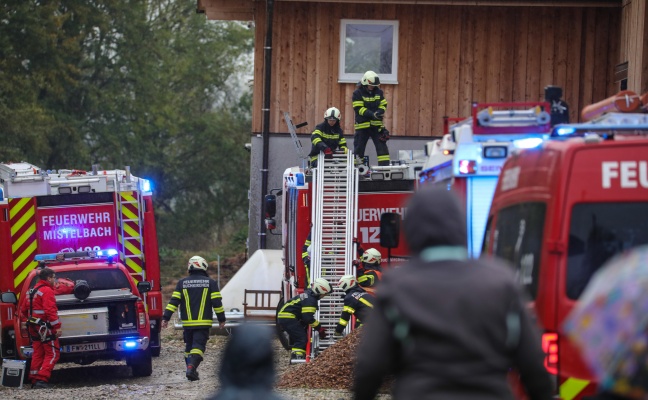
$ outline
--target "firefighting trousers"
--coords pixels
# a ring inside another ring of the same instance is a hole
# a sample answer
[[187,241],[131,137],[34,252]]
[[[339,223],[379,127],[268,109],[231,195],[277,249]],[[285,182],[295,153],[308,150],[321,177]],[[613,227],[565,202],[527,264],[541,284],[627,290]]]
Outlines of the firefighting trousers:
[[48,382],[51,376],[52,371],[60,357],[60,346],[58,338],[47,342],[33,341],[33,352],[29,374],[29,378],[32,383],[39,381]]
[[210,328],[201,328],[197,329],[184,329],[183,333],[183,337],[185,345],[185,358],[189,357],[193,355],[199,356],[202,360],[206,346],[208,340]]
[[386,142],[380,140],[380,133],[378,132],[378,128],[372,127],[371,128],[358,130],[355,132],[354,139],[354,153],[356,157],[364,158],[366,146],[370,137],[374,144],[376,149],[378,165],[381,166],[386,166],[390,164],[389,151]]
[[284,331],[289,335],[289,339],[292,347],[292,352],[305,352],[307,340],[307,334],[304,325],[300,322],[295,319],[285,318],[279,318],[278,321]]

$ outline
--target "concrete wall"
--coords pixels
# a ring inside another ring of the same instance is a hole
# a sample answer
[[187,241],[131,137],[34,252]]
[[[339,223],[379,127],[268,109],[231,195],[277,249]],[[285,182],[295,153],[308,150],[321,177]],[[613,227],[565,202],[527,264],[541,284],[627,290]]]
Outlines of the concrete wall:
[[[249,190],[249,217],[248,254],[253,254],[259,247],[259,239],[261,215],[260,207],[262,199],[261,186],[262,146],[262,139],[260,135],[251,137],[251,161]],[[287,168],[294,166],[301,166],[301,162],[297,154],[293,140],[288,134],[270,134],[268,189],[281,189],[283,173]],[[398,150],[423,150],[426,142],[431,141],[432,137],[396,137],[392,137],[388,144],[392,160],[398,159]],[[271,249],[281,249],[281,236],[267,233],[266,248]],[[370,140],[366,153],[370,158],[370,165],[377,165],[376,159],[375,148]],[[310,136],[300,134],[299,138],[306,154],[311,151]],[[276,224],[281,227],[282,216],[281,211],[281,198],[278,198]],[[346,136],[349,147],[353,149],[353,139],[351,135]],[[279,228],[276,233],[281,233]]]

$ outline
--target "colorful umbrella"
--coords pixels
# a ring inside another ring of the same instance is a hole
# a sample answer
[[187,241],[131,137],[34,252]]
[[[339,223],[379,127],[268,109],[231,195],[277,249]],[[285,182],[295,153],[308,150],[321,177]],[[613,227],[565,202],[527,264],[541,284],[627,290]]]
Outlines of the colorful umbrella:
[[648,395],[648,246],[640,246],[609,260],[592,278],[578,302],[564,323],[563,329],[570,339],[580,347],[583,358],[598,379],[602,388],[618,394],[633,397],[640,397]]

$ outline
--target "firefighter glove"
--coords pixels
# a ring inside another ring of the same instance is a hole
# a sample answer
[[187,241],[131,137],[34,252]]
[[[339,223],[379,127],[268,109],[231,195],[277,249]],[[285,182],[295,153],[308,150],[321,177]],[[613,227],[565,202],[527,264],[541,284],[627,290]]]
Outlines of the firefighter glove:
[[382,110],[378,110],[373,113],[373,119],[378,120],[382,120],[383,118],[384,112]]
[[326,329],[322,326],[320,325],[319,329],[318,327],[317,329],[319,333],[320,339],[326,339],[328,336],[327,332],[326,334]]
[[327,159],[329,159],[333,157],[333,153],[331,149],[332,148],[327,147],[324,151],[325,157]]
[[381,141],[386,142],[390,139],[390,135],[388,130],[387,129],[383,129],[380,134],[379,139]]

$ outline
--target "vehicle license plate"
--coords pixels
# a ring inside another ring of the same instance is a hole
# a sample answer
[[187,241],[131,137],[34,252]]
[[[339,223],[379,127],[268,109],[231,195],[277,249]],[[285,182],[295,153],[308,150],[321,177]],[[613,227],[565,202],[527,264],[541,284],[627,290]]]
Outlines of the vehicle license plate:
[[62,347],[62,351],[67,353],[80,352],[92,351],[105,350],[107,347],[106,342],[98,342],[94,343],[89,343],[73,345],[67,345]]

